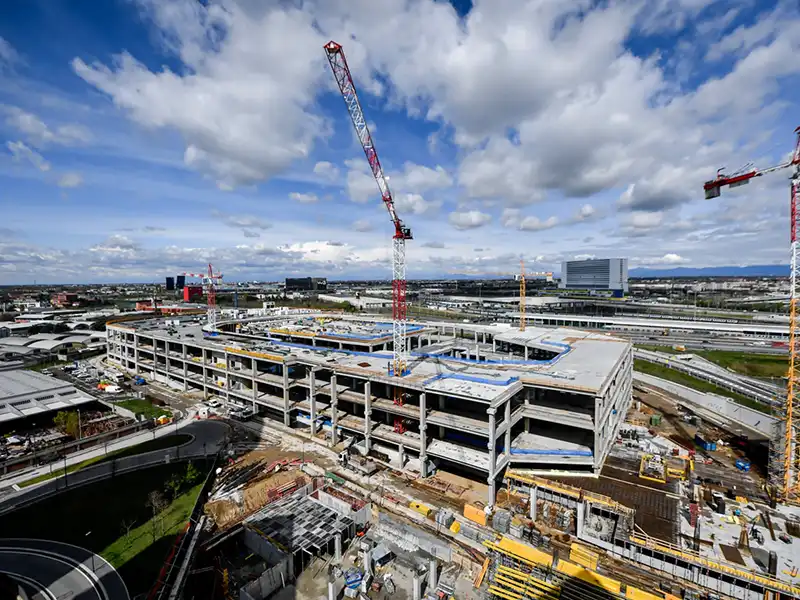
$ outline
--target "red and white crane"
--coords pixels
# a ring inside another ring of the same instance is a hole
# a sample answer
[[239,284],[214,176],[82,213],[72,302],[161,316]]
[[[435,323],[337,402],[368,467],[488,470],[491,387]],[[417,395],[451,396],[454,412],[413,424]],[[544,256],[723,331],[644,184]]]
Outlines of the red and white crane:
[[794,407],[800,387],[800,306],[800,256],[798,256],[800,227],[800,126],[794,130],[797,137],[794,151],[789,161],[764,169],[753,169],[727,176],[719,169],[716,179],[706,182],[704,186],[706,200],[720,197],[721,187],[736,187],[747,184],[753,178],[791,167],[790,184],[790,314],[789,369],[787,375],[787,392],[785,402],[777,400],[773,406],[780,427],[770,444],[769,478],[771,490],[776,500],[795,503],[800,500],[800,406]]
[[393,310],[393,357],[391,375],[402,376],[408,373],[408,358],[406,338],[407,318],[405,241],[413,238],[412,234],[397,214],[394,202],[356,92],[354,83],[341,45],[331,40],[324,47],[330,65],[358,137],[394,227],[392,260],[393,272],[392,288]]
[[212,265],[209,263],[207,273],[190,273],[186,272],[182,273],[183,276],[190,277],[199,278],[206,289],[207,305],[207,324],[210,330],[216,329],[217,319],[216,287],[222,280],[224,276],[220,273],[214,273]]

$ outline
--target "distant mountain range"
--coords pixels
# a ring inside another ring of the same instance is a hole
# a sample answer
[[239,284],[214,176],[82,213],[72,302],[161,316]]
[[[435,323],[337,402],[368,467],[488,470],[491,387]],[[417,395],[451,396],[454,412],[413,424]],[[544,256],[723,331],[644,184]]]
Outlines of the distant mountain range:
[[780,277],[789,275],[789,265],[754,265],[742,267],[734,266],[706,267],[698,268],[686,267],[664,268],[636,268],[629,270],[629,277],[652,278],[681,277]]

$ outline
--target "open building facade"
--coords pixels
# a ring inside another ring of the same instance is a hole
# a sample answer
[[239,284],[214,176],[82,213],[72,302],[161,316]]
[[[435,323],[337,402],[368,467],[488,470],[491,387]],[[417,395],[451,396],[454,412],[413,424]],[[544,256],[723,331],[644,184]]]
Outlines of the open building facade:
[[326,314],[298,314],[222,322],[214,333],[205,331],[197,318],[137,321],[108,325],[108,359],[124,369],[186,392],[197,392],[286,427],[328,439],[330,445],[359,452],[420,476],[429,476],[438,468],[487,481],[489,505],[507,467],[542,475],[598,475],[626,413],[632,398],[632,348],[629,342],[612,337],[563,328],[518,330],[508,326],[416,321],[409,325],[410,373],[403,377],[390,376],[391,324],[363,317],[351,318]]

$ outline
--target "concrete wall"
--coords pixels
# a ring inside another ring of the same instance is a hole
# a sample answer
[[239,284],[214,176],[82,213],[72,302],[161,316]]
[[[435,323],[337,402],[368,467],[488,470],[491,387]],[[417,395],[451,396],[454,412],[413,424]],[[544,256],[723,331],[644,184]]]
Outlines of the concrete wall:
[[239,589],[239,600],[263,600],[293,580],[292,560],[290,556],[280,551],[269,543],[265,539],[249,529],[245,528],[243,532],[244,542],[246,547],[263,558],[271,567],[264,571],[258,578]]
[[643,373],[634,372],[634,380],[649,385],[662,389],[679,397],[686,401],[688,407],[696,406],[713,415],[718,415],[735,424],[740,424],[755,430],[768,437],[772,437],[777,421],[771,416],[739,404],[728,398],[714,394],[704,393],[685,386]]
[[371,508],[369,502],[358,511],[353,511],[349,503],[333,496],[327,493],[322,490],[318,490],[318,499],[320,503],[334,510],[341,515],[349,517],[358,525],[363,525],[367,523],[371,515]]

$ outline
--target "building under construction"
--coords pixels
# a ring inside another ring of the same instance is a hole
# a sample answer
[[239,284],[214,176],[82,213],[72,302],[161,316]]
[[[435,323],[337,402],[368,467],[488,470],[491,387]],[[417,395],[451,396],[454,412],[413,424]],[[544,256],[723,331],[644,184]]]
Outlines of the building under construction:
[[219,399],[242,414],[254,414],[328,439],[331,445],[347,444],[352,452],[371,456],[393,467],[426,477],[439,468],[488,481],[488,503],[493,504],[497,485],[508,466],[538,474],[599,474],[632,398],[632,351],[630,343],[609,336],[564,329],[529,328],[522,332],[509,326],[420,322],[408,324],[409,373],[403,377],[391,376],[391,324],[365,318],[348,318],[326,314],[294,314],[219,323],[216,332],[204,331],[198,319],[151,320],[108,325],[108,359],[127,370],[181,390]]

